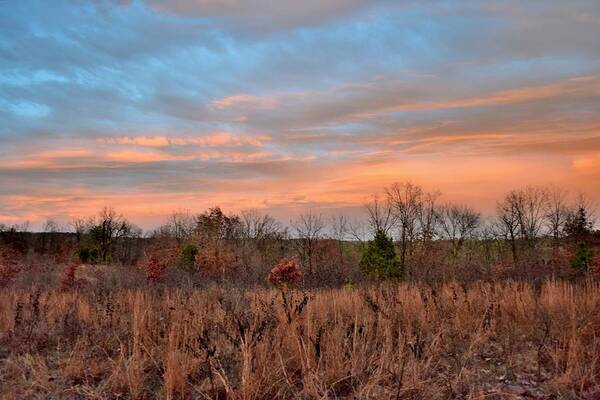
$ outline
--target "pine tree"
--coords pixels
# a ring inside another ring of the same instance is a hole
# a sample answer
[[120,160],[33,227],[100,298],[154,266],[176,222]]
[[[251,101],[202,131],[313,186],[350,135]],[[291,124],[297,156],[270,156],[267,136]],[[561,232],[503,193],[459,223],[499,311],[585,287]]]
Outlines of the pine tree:
[[360,267],[362,271],[371,276],[380,279],[399,279],[403,278],[403,274],[400,268],[400,263],[396,255],[396,250],[392,238],[389,237],[382,231],[378,229],[373,240],[369,242],[363,253],[360,263]]

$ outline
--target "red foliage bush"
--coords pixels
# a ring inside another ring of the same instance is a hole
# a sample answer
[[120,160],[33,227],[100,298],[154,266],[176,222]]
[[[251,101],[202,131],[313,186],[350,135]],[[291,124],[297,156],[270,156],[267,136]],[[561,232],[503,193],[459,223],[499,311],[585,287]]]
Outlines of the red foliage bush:
[[146,274],[146,278],[149,282],[156,283],[164,281],[166,273],[167,266],[163,259],[162,261],[157,254],[152,254],[147,257],[143,260],[141,265],[143,270]]
[[300,270],[300,265],[297,259],[293,258],[289,259],[283,258],[273,267],[268,276],[268,281],[275,286],[293,286],[298,284],[302,278],[302,274]]
[[170,266],[175,265],[177,251],[170,247],[153,246],[147,251],[143,259],[139,262],[138,267],[145,273],[147,281],[154,283],[163,282],[166,277],[167,271]]
[[75,276],[78,265],[77,263],[71,263],[64,269],[63,274],[61,280],[61,288],[64,290],[73,289],[76,285],[76,281]]

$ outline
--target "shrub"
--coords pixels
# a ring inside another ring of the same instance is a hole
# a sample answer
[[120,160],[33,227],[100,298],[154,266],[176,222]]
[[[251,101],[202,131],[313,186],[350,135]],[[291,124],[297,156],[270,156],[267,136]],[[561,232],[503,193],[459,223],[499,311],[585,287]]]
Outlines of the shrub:
[[91,249],[86,247],[81,248],[77,249],[77,256],[82,263],[86,264],[90,262],[91,258]]
[[268,281],[273,285],[278,287],[285,286],[295,286],[302,280],[302,274],[300,270],[300,264],[296,258],[288,259],[284,258],[279,261],[278,264],[273,267],[268,276]]
[[175,264],[176,260],[176,250],[170,247],[162,247],[159,243],[149,248],[143,258],[138,265],[143,272],[145,273],[147,281],[154,283],[159,283],[164,281],[169,267]]
[[216,244],[203,249],[196,256],[196,265],[199,271],[205,273],[214,278],[221,276],[224,277],[226,273],[233,271],[235,268],[235,257],[225,249]]
[[76,286],[76,282],[75,278],[76,270],[79,265],[75,263],[71,263],[64,269],[63,274],[61,280],[61,288],[64,290],[72,289]]
[[346,290],[350,291],[355,289],[355,284],[352,278],[347,278],[345,282],[343,288]]

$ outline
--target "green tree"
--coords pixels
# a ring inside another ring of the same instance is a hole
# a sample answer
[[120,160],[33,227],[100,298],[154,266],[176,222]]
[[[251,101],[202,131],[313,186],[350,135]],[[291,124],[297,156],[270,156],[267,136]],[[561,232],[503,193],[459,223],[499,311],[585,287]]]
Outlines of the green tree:
[[575,253],[571,261],[571,265],[575,270],[576,275],[584,275],[589,271],[593,261],[593,252],[588,245],[584,242],[579,242],[576,248]]
[[569,215],[568,215],[564,230],[568,237],[573,240],[577,242],[587,241],[592,233],[593,223],[589,219],[588,214],[585,208],[580,206],[576,211]]
[[574,212],[568,216],[565,226],[565,232],[570,240],[575,243],[575,251],[571,261],[571,265],[577,275],[583,275],[589,272],[591,266],[593,261],[593,252],[589,243],[591,237],[593,232],[593,224],[589,219],[586,209],[582,205]]
[[191,244],[186,244],[181,250],[178,261],[179,267],[188,272],[193,272],[197,269],[195,267],[196,261],[196,257],[198,253],[198,249],[195,245]]
[[400,266],[400,262],[397,257],[395,246],[392,239],[385,234],[382,230],[377,230],[374,239],[369,242],[362,255],[360,262],[360,267],[363,272],[373,277],[380,279],[399,279],[403,278]]

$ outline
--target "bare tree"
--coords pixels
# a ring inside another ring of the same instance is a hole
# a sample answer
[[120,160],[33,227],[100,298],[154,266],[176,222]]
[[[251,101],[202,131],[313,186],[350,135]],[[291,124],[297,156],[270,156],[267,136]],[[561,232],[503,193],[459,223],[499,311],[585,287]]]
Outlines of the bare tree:
[[416,237],[419,217],[421,213],[423,192],[422,188],[409,182],[402,183],[393,183],[386,191],[388,200],[392,207],[392,211],[395,218],[395,224],[399,231],[398,239],[400,246],[400,264],[401,274],[404,276],[406,272],[406,261],[407,255],[415,237]]
[[59,225],[54,219],[50,218],[48,218],[45,223],[43,229],[44,232],[49,233],[55,233],[60,231],[61,229]]
[[87,230],[89,226],[89,222],[82,218],[76,218],[72,220],[69,224],[70,224],[76,236],[77,243],[79,243]]
[[261,240],[273,238],[282,231],[281,225],[272,217],[268,214],[262,214],[255,210],[246,210],[241,212],[241,235],[245,238],[255,240]]
[[561,237],[564,229],[565,224],[569,214],[569,209],[567,201],[568,191],[556,186],[552,186],[547,191],[548,195],[545,212],[545,220],[549,231],[554,240],[554,244],[556,245]]
[[480,224],[480,214],[476,212],[472,209],[465,205],[447,204],[440,208],[439,219],[442,232],[444,237],[452,243],[452,253],[455,258],[460,251],[465,241],[473,237]]
[[364,248],[365,245],[365,241],[369,236],[372,232],[369,232],[369,228],[365,222],[358,219],[355,219],[348,223],[348,229],[349,235],[361,245],[361,248]]
[[291,222],[293,228],[297,238],[296,242],[299,255],[304,265],[307,265],[308,269],[308,274],[312,275],[314,268],[314,259],[316,247],[323,235],[325,226],[322,215],[316,215],[311,210],[306,213],[301,215],[295,220]]
[[371,197],[370,202],[365,203],[364,206],[368,214],[368,222],[373,234],[381,232],[387,235],[396,222],[396,218],[392,210],[392,205],[389,200],[389,198],[384,202],[382,202],[377,194],[376,194]]
[[179,247],[180,246],[191,237],[196,226],[196,223],[189,210],[176,210],[169,216],[167,224],[167,231],[176,241]]
[[344,241],[345,241],[349,231],[349,223],[347,218],[343,215],[329,217],[330,224],[331,230],[330,235],[332,239],[336,242],[342,268],[345,264],[344,255]]
[[336,215],[338,216],[333,216],[329,219],[331,231],[330,234],[331,238],[336,240],[341,241],[345,240],[348,233],[349,227],[349,223],[347,217],[343,215]]
[[536,242],[539,237],[543,227],[545,218],[545,211],[547,208],[547,201],[548,197],[546,189],[532,186],[528,186],[523,189],[516,191],[515,199],[515,203],[518,216],[521,235],[531,247],[534,247]]
[[135,227],[113,209],[108,206],[102,209],[90,230],[90,234],[98,246],[100,261],[105,262],[109,260],[109,256],[111,251],[117,242],[136,231]]
[[441,194],[437,192],[432,192],[424,193],[422,197],[422,205],[418,210],[418,218],[421,242],[423,242],[425,249],[428,245],[435,237],[439,223],[439,216],[438,212],[437,201]]
[[520,218],[517,204],[518,202],[518,194],[514,191],[507,194],[501,201],[497,203],[496,211],[497,217],[496,224],[499,235],[509,242],[513,259],[513,263],[516,265],[518,261],[517,241],[519,236],[520,228]]

